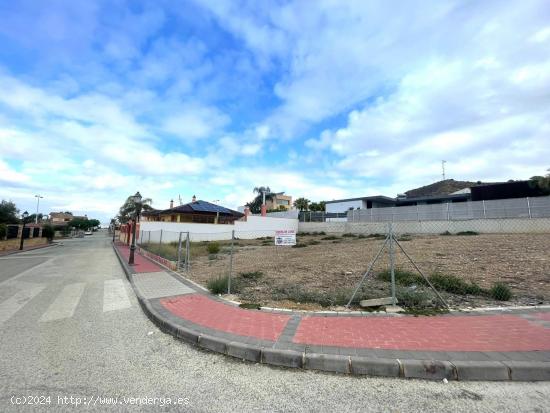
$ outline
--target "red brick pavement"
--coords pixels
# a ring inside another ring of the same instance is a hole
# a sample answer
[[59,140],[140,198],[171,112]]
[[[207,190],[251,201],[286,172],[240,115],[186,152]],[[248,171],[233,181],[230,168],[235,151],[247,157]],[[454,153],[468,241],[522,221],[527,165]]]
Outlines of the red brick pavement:
[[550,321],[550,313],[535,313],[534,316],[545,321]]
[[[136,252],[134,255],[134,263],[135,263],[132,267],[134,271],[138,273],[155,272],[164,271],[163,268],[155,264],[141,255]],[[130,250],[128,246],[124,244],[118,243],[116,247],[125,260],[128,262]]]
[[303,317],[292,342],[303,344],[360,348],[404,350],[447,351],[519,351],[550,350],[550,330],[517,316],[511,315],[489,315],[481,316],[409,317],[329,317],[309,316]]
[[253,337],[259,339],[276,341],[283,331],[288,321],[291,317],[290,316],[243,309],[221,303],[202,295],[192,294],[161,300],[161,304],[168,310],[175,315],[199,325],[213,329],[242,336]]

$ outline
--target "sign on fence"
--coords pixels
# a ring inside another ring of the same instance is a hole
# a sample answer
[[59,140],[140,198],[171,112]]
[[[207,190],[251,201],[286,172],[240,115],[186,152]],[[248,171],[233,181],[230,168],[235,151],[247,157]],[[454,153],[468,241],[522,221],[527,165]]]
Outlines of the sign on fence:
[[275,233],[275,245],[278,246],[291,246],[296,244],[296,231],[294,230],[277,230]]

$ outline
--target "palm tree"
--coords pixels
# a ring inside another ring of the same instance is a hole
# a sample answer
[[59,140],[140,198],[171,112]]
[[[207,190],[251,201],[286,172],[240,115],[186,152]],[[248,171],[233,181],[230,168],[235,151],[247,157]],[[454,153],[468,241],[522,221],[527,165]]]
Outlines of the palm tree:
[[264,204],[266,199],[272,198],[274,195],[271,191],[271,190],[269,186],[263,187],[265,186],[259,186],[261,187],[256,187],[253,189],[253,193],[257,194],[262,195],[262,204]]
[[[124,224],[128,222],[132,219],[137,208],[134,200],[134,196],[129,196],[119,210],[119,214],[117,218],[120,223]],[[150,198],[143,198],[141,201],[141,211],[149,211],[153,209],[151,205],[153,200]]]
[[266,186],[267,187],[261,186],[253,188],[253,193],[257,194],[255,198],[250,202],[246,204],[250,209],[251,213],[258,213],[261,211],[261,207],[264,203],[264,196],[266,201],[267,200],[271,199],[272,201],[276,194],[271,191],[270,187]]
[[310,200],[307,199],[302,197],[303,198],[299,198],[294,201],[293,205],[301,211],[308,210],[308,205],[309,207]]

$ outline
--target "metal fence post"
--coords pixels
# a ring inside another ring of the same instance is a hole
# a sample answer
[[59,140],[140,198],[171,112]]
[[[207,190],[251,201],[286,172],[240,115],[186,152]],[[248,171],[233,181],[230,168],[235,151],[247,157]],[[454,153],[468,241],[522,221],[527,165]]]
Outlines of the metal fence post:
[[229,267],[228,284],[228,294],[231,294],[231,283],[233,264],[233,251],[235,235],[235,231],[233,229],[232,231],[231,240],[230,259]]
[[186,241],[186,271],[188,272],[190,268],[190,234],[191,233],[187,232]]
[[150,244],[151,238],[151,232],[149,229],[148,234],[148,244]]
[[450,219],[450,204],[451,203],[447,202],[447,221],[451,220]]
[[388,225],[389,237],[389,254],[390,262],[391,284],[391,291],[392,305],[396,306],[396,288],[395,281],[394,254],[393,241],[394,243],[393,236],[393,229],[391,221]]
[[526,199],[527,204],[528,212],[529,219],[533,218],[532,217],[529,198],[528,196]]
[[485,200],[482,200],[483,212],[483,218],[486,218],[486,209]]
[[162,243],[162,239],[163,231],[161,228],[160,232],[159,243],[159,247]]
[[176,268],[178,272],[180,270],[181,262],[181,256],[182,238],[182,232],[180,232],[179,235],[178,245],[177,260],[177,264]]

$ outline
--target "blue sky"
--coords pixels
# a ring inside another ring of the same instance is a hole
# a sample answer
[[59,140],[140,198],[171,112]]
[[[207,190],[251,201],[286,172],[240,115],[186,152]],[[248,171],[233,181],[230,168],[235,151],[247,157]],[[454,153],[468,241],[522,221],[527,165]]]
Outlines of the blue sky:
[[317,201],[376,194],[390,195],[440,180],[442,158],[447,161],[447,176],[455,179],[486,180],[524,179],[545,173],[550,163],[550,4],[546,1],[315,1],[198,1],[49,1],[0,2],[0,198],[14,200],[22,210],[35,211],[35,193],[43,195],[41,211],[69,210],[109,220],[127,196],[139,190],[159,208],[168,207],[170,199],[189,201],[193,195],[234,208],[253,198],[252,187],[266,184],[275,190]]

